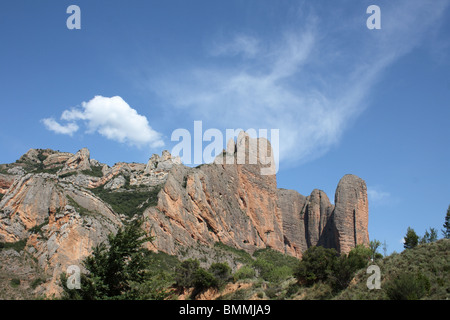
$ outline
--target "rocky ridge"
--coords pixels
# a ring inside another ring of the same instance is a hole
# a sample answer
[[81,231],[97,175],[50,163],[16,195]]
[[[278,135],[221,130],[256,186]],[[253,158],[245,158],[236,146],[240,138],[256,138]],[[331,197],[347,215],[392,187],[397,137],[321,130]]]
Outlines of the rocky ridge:
[[[212,246],[217,242],[250,252],[267,247],[300,258],[307,248],[316,245],[336,248],[340,252],[346,253],[357,244],[369,244],[367,188],[363,180],[353,175],[345,175],[338,184],[333,205],[323,191],[314,189],[309,196],[304,196],[293,190],[278,189],[275,174],[261,174],[261,169],[267,168],[267,161],[261,161],[257,152],[257,164],[238,161],[238,146],[247,146],[246,160],[250,159],[251,151],[248,147],[253,142],[267,149],[271,158],[270,143],[258,139],[254,140],[242,132],[236,141],[228,141],[227,150],[212,163],[193,168],[184,166],[178,157],[174,157],[166,150],[160,155],[152,155],[147,164],[133,163],[118,163],[111,167],[90,158],[89,150],[84,148],[74,154],[46,149],[31,149],[15,163],[0,165],[0,243],[23,243],[23,252],[32,257],[46,276],[46,281],[36,289],[45,294],[59,294],[58,280],[60,273],[65,271],[69,265],[78,265],[89,254],[92,247],[104,241],[109,233],[114,232],[136,213],[145,217],[144,228],[156,238],[148,247],[176,255],[186,248],[202,246]],[[226,162],[219,157],[228,157]]]

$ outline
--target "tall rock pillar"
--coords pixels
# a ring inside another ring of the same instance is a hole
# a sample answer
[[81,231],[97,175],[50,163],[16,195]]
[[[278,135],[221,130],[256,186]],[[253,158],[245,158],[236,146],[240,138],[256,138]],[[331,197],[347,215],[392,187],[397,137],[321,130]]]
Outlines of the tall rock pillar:
[[354,175],[345,175],[340,181],[336,190],[335,197],[334,223],[335,227],[335,239],[338,252],[347,253],[355,246],[360,244],[369,245],[368,222],[368,205],[367,188],[364,180]]

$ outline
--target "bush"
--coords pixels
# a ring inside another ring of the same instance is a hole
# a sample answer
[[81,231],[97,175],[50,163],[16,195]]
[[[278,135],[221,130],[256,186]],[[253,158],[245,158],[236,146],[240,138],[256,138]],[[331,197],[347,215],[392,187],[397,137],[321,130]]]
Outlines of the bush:
[[10,285],[14,288],[15,288],[19,286],[21,282],[20,279],[16,278],[14,278],[10,280]]
[[196,286],[195,285],[195,276],[196,272],[200,267],[199,261],[195,259],[188,259],[184,261],[176,268],[175,273],[175,283],[178,287],[182,287],[187,288]]
[[304,252],[302,259],[299,264],[295,272],[295,275],[300,284],[304,284],[310,286],[317,282],[327,280],[329,274],[333,271],[333,267],[335,266],[337,257],[337,253],[335,249],[327,249],[323,247],[319,246],[311,247]]
[[209,288],[214,287],[218,287],[218,282],[214,275],[202,268],[198,268],[195,273],[194,276],[194,288],[195,288],[194,292],[200,292]]
[[402,273],[396,278],[387,283],[385,290],[387,295],[389,299],[394,300],[416,300],[420,299],[430,292],[430,282],[428,278],[420,273],[415,275],[410,273]]
[[281,253],[272,249],[268,248],[255,251],[253,255],[257,258],[251,265],[259,272],[259,276],[265,280],[271,282],[276,283],[284,280],[293,275],[295,269],[299,262],[299,260],[295,258]]
[[22,251],[25,247],[27,242],[27,240],[25,239],[14,242],[12,242],[0,243],[0,249],[13,249],[18,252]]
[[355,274],[357,270],[361,269],[367,264],[366,260],[359,257],[355,255],[351,255],[347,256],[343,255],[336,259],[336,260],[329,275],[327,280],[335,292],[345,289],[349,285]]
[[103,177],[103,173],[102,168],[101,166],[92,166],[90,170],[82,170],[81,172],[86,175],[88,175],[94,177]]
[[103,186],[101,186],[90,190],[94,193],[104,201],[109,204],[116,213],[125,215],[131,217],[136,214],[140,215],[144,212],[146,208],[157,205],[157,196],[160,190],[160,187],[156,187],[150,191],[139,191],[135,190],[116,192],[111,192],[103,188]]
[[32,289],[36,289],[39,285],[45,282],[45,279],[41,278],[37,278],[35,279],[31,282],[30,286]]
[[218,287],[221,287],[231,280],[231,269],[228,265],[227,263],[213,263],[210,267],[208,271],[214,276],[217,282]]
[[130,285],[131,289],[130,298],[137,300],[164,300],[168,298],[172,293],[170,288],[173,283],[173,277],[170,273],[163,271],[155,271],[147,271],[144,276],[143,281],[130,281]]
[[237,256],[237,260],[238,262],[242,262],[244,264],[250,264],[254,261],[253,260],[250,254],[247,252],[241,249],[237,249],[233,247],[228,246],[221,242],[217,242],[213,245],[216,247],[229,252],[236,256]]
[[70,172],[69,172],[59,175],[59,178],[65,178],[71,176],[76,175],[79,173],[76,171],[72,171]]
[[233,276],[235,282],[236,281],[246,279],[250,279],[255,277],[255,270],[251,267],[246,265],[244,266],[243,266],[236,271]]

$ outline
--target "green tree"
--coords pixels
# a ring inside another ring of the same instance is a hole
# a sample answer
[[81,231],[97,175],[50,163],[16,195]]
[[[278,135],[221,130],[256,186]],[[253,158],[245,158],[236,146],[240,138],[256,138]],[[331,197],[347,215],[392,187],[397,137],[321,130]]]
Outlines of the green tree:
[[299,263],[297,269],[294,274],[300,283],[309,286],[319,281],[325,281],[332,270],[336,262],[337,257],[337,253],[335,249],[329,249],[319,246],[311,247],[304,252],[302,259]]
[[195,259],[187,259],[178,266],[175,271],[175,282],[176,286],[185,288],[194,287],[195,285],[195,275],[197,271],[200,267],[199,261]]
[[443,235],[445,239],[450,239],[450,204],[449,206],[446,215],[445,219],[445,223],[443,225],[444,229],[442,231]]
[[408,227],[406,237],[405,235],[404,242],[404,247],[405,249],[409,249],[413,248],[417,246],[419,241],[419,237],[416,233],[413,228]]
[[149,251],[142,246],[145,242],[154,240],[145,233],[141,226],[142,220],[136,220],[126,225],[118,230],[116,234],[110,234],[108,237],[108,245],[104,242],[93,248],[93,253],[82,262],[88,273],[81,275],[81,289],[76,290],[67,288],[66,283],[67,276],[64,273],[61,277],[64,291],[63,298],[68,299],[87,299],[91,300],[104,299],[129,299],[132,289],[130,284],[133,282],[142,282],[144,278],[146,266],[146,257]]
[[437,230],[434,228],[430,228],[430,232],[429,233],[427,229],[424,234],[424,236],[419,240],[420,244],[424,244],[434,242],[437,240]]
[[358,245],[350,251],[348,255],[344,254],[337,258],[328,275],[328,280],[332,287],[335,291],[339,291],[347,287],[357,271],[367,266],[368,263],[373,255],[373,250],[362,245]]
[[[192,288],[194,289],[192,293],[191,298],[195,298],[198,294],[207,289],[213,287],[219,287],[219,281],[217,277],[210,272],[206,270],[201,267],[199,261],[195,259],[187,259],[178,266],[175,271],[175,282],[176,286],[184,288]],[[216,272],[218,276],[225,276],[225,274],[229,272],[223,264],[213,264],[212,270]]]
[[370,240],[369,247],[371,251],[371,258],[374,262],[377,255],[377,251],[381,244],[381,242],[375,239],[371,241]]
[[208,271],[216,278],[219,287],[221,287],[231,280],[231,275],[232,271],[228,264],[226,263],[212,263]]
[[202,268],[198,268],[200,269],[197,269],[194,275],[194,296],[198,293],[209,288],[214,287],[218,287],[218,282],[214,275]]

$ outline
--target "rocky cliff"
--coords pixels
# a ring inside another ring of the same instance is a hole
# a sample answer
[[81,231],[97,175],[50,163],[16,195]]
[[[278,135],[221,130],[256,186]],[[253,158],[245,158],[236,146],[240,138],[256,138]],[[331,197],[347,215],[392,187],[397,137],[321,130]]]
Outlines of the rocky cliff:
[[[261,174],[262,170],[268,168],[267,161],[262,161],[259,150],[248,148],[253,143],[266,149],[271,158],[271,148],[268,142],[241,134],[236,142],[230,141],[225,152],[212,163],[193,168],[182,165],[179,158],[174,158],[165,150],[161,156],[153,155],[146,164],[130,163],[118,163],[111,167],[90,158],[89,150],[83,149],[74,154],[46,149],[31,149],[15,163],[0,165],[0,243],[22,243],[23,252],[32,257],[46,276],[46,282],[38,288],[46,293],[58,293],[59,274],[73,264],[80,265],[80,261],[89,254],[92,247],[105,240],[108,234],[115,231],[136,214],[145,217],[144,229],[156,237],[150,248],[176,255],[186,247],[211,246],[218,242],[251,252],[259,248],[268,247],[299,258],[307,248],[317,245],[336,248],[340,252],[346,253],[357,244],[368,244],[368,207],[366,186],[363,180],[353,175],[345,175],[337,185],[334,206],[323,191],[314,189],[309,196],[304,196],[293,190],[278,189],[275,174]],[[244,162],[240,161],[238,149],[244,145],[246,150]],[[253,154],[258,162],[249,162]]]

